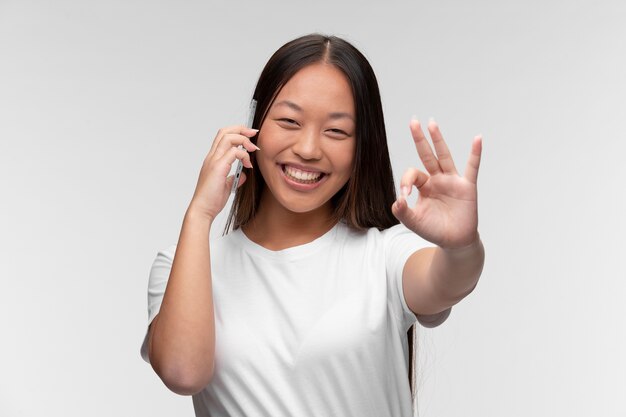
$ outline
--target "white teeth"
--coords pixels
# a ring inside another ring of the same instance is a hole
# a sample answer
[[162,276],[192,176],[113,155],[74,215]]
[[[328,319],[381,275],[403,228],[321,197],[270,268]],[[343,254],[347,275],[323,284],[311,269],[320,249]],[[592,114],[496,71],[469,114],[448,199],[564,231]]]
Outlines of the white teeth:
[[318,172],[314,173],[299,170],[290,166],[285,165],[284,168],[285,173],[289,176],[299,180],[306,181],[317,180],[322,174]]

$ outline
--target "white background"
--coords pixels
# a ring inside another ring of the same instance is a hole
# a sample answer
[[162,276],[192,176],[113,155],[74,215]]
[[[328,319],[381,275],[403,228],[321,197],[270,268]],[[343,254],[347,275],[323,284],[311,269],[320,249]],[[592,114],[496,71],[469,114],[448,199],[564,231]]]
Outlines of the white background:
[[479,181],[480,229],[487,251],[486,267],[476,291],[455,307],[448,321],[437,329],[420,329],[419,406],[420,416],[626,416],[626,293],[623,238],[625,234],[624,162],[626,107],[626,3],[619,1],[528,1],[296,2],[158,1],[0,0],[0,416],[193,416],[191,399],[171,393],[138,354],[147,324],[146,290],[149,270],[157,251],[177,242],[183,215],[193,194],[202,162],[219,127],[244,122],[249,100],[260,71],[272,52],[292,38],[315,31],[346,37],[370,59],[380,83],[396,180],[411,165],[421,166],[407,128],[411,115],[437,118],[460,170],[464,167],[474,134],[484,134],[484,152]]

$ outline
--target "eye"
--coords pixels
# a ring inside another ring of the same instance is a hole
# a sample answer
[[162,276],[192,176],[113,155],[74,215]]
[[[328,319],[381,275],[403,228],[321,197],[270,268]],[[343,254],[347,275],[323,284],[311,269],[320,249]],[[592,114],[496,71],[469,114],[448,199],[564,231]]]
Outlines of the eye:
[[285,124],[296,126],[299,124],[295,121],[295,120],[287,118],[281,118],[276,120]]
[[342,136],[350,136],[346,132],[340,129],[334,128],[332,129],[328,129],[328,133],[329,132],[335,135]]

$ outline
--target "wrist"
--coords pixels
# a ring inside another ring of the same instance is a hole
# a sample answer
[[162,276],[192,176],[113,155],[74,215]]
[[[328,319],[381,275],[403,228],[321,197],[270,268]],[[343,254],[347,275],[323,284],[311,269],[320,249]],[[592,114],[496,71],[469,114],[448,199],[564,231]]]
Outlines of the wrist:
[[445,248],[439,247],[435,253],[431,267],[431,271],[435,277],[440,277],[434,281],[440,286],[442,293],[455,300],[460,300],[473,291],[482,272],[485,259],[485,251],[481,240],[478,235],[477,238],[465,246],[453,248]]
[[483,251],[483,245],[479,235],[478,231],[477,231],[474,239],[469,243],[465,245],[456,247],[446,247],[440,246],[440,248],[444,253],[452,255],[460,255],[468,253],[474,253],[478,251]]
[[457,246],[438,246],[442,249],[446,251],[451,251],[451,252],[464,250],[479,246],[482,243],[480,239],[480,234],[477,229],[476,233],[472,239],[467,243]]
[[186,212],[184,217],[184,221],[197,222],[208,224],[208,226],[211,226],[214,220],[214,217],[200,211],[196,210],[190,205]]

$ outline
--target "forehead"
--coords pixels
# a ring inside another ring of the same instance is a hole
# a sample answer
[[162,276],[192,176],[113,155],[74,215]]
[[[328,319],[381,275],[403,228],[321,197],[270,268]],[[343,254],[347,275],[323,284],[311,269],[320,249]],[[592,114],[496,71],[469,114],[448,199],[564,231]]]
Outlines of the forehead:
[[351,86],[348,79],[343,72],[333,65],[322,63],[317,63],[305,67],[298,71],[283,87],[274,101],[274,105],[286,101],[295,103],[305,111],[310,110],[324,110],[328,112],[343,112],[354,114],[354,101]]

